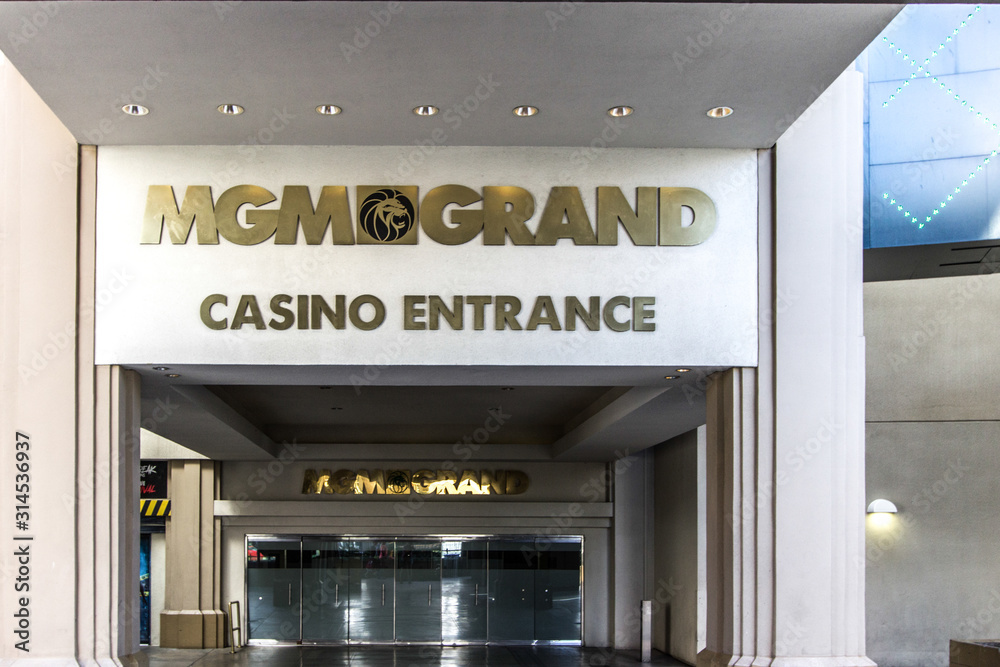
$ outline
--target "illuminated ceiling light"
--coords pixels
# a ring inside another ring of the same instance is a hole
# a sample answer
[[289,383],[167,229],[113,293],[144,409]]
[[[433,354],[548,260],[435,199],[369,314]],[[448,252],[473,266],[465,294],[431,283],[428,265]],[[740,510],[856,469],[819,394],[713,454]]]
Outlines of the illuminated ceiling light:
[[664,377],[665,380],[672,380],[677,379],[677,376],[676,376],[669,375]]
[[439,112],[439,108],[435,106],[431,105],[422,105],[414,108],[413,113],[419,116],[431,116],[435,115]]
[[182,376],[179,374],[174,373],[172,374],[167,374],[166,377],[171,378],[178,378]]
[[325,104],[327,105],[320,105],[316,107],[316,112],[321,115],[337,115],[342,112],[342,108],[336,105]]
[[726,106],[718,106],[707,111],[707,115],[711,118],[719,119],[724,118],[730,116],[733,112],[733,108]]
[[634,107],[628,106],[623,105],[621,106],[617,106],[610,108],[607,112],[609,116],[616,117],[623,117],[631,115],[634,111]]
[[884,499],[875,499],[867,506],[867,514],[894,514],[898,512],[896,505],[891,501]]
[[528,117],[533,116],[539,113],[539,109],[536,107],[528,105],[522,105],[516,107],[512,110],[513,114],[520,117]]
[[677,368],[676,371],[680,373],[686,373],[691,371],[691,369],[689,368]]
[[224,115],[231,115],[235,116],[243,113],[245,109],[241,106],[237,104],[222,104],[217,107],[217,110]]
[[155,371],[165,371],[170,370],[170,368],[165,366],[154,366],[151,368]]
[[136,104],[127,104],[121,107],[122,110],[125,114],[135,116],[143,116],[149,114],[149,109],[144,106]]

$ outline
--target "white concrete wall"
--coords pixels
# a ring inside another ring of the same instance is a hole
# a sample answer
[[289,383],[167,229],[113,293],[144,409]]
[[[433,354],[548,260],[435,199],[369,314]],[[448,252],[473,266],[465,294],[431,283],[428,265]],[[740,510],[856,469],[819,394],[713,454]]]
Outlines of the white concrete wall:
[[704,589],[705,567],[705,428],[701,427],[655,447],[654,478],[655,560],[653,606],[654,613],[653,628],[654,648],[692,665],[696,663],[698,653],[705,645],[705,606]]
[[869,520],[867,528],[867,624],[869,655],[884,667],[945,666],[949,661],[949,639],[1000,638],[1000,514],[997,510],[1000,493],[1000,401],[1000,363],[997,315],[1000,310],[1000,276],[987,275],[923,280],[870,283],[865,286],[866,337],[869,342],[867,416],[867,499],[885,498],[895,502],[900,511],[887,526]]
[[[0,640],[0,663],[16,660],[66,659],[76,655],[76,624],[74,598],[77,576],[74,555],[78,538],[74,506],[77,472],[74,457],[76,426],[77,218],[76,141],[9,62],[0,53],[0,362],[0,453],[0,495],[5,513],[0,525],[0,614],[3,630]],[[27,531],[14,528],[15,432],[30,435],[30,492]],[[16,650],[13,619],[21,596],[30,599],[30,652]],[[14,591],[19,565],[13,553],[19,546],[30,546],[30,589]],[[68,156],[74,160],[68,173],[60,175],[53,167],[64,164]],[[33,536],[31,542],[14,542],[15,537]]]
[[609,465],[613,475],[614,511],[613,531],[614,633],[614,647],[620,650],[641,648],[641,604],[647,595],[647,563],[652,564],[653,535],[647,529],[647,520],[653,509],[652,495],[653,491],[651,472],[652,460],[647,450],[637,454],[617,459]]

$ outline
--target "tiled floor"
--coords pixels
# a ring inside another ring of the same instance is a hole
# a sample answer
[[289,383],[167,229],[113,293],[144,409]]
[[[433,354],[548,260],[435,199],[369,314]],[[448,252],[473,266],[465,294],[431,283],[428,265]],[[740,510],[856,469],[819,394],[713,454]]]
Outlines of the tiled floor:
[[[232,655],[227,648],[216,650],[144,648],[143,652],[149,659],[149,667],[249,667],[253,666],[284,667],[469,667],[622,667],[628,665],[642,665],[637,652],[614,652],[609,649],[562,647],[434,647],[422,646],[400,647],[359,646],[303,647],[269,647],[253,646],[239,649]],[[676,667],[684,664],[654,651],[652,665]]]

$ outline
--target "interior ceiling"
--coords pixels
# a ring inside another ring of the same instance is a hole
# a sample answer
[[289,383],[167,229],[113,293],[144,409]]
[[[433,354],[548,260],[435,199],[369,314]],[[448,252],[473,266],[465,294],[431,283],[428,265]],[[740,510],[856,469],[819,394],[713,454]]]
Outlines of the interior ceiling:
[[[0,34],[30,36],[2,46],[7,56],[81,143],[105,145],[149,144],[190,145],[289,144],[411,145],[420,142],[454,145],[539,146],[590,146],[608,126],[607,108],[624,104],[636,108],[635,115],[618,121],[602,138],[614,147],[769,147],[878,34],[903,5],[613,2],[561,3],[511,2],[400,2],[395,14],[382,2],[58,2],[35,30],[24,29],[40,9],[36,2],[4,2],[0,4]],[[119,107],[132,101],[150,107],[149,116],[125,117]],[[246,106],[244,115],[229,118],[215,111],[222,102]],[[705,111],[722,104],[737,110],[726,120],[709,119]],[[410,110],[425,103],[440,106],[441,115],[417,118]],[[313,111],[318,104],[338,104],[344,111],[340,116],[322,117]],[[542,109],[536,117],[516,118],[510,110],[526,103]],[[467,110],[454,111],[467,100]]]
[[[867,46],[903,6],[892,4],[738,4],[634,2],[543,3],[533,2],[402,2],[392,15],[385,2],[55,2],[0,2],[0,48],[81,143],[103,145],[412,145],[431,142],[449,145],[767,148]],[[667,362],[646,367],[385,367],[174,367],[175,379],[143,365],[142,426],[215,459],[269,459],[295,444],[297,457],[339,459],[456,457],[456,443],[475,436],[493,409],[512,416],[474,451],[483,460],[608,460],[658,443],[704,423],[707,367],[680,374]],[[623,104],[635,107],[635,114],[618,122],[607,118],[606,109]],[[707,118],[707,108],[728,104],[737,111],[724,121]],[[141,103],[151,110],[146,117],[128,117],[120,111],[125,103]],[[215,110],[223,102],[246,106],[245,114],[227,118]],[[425,103],[442,107],[438,116],[418,118],[410,110]],[[510,110],[525,103],[542,109],[536,117],[516,118]],[[344,113],[327,118],[313,112],[318,104],[339,104]]]

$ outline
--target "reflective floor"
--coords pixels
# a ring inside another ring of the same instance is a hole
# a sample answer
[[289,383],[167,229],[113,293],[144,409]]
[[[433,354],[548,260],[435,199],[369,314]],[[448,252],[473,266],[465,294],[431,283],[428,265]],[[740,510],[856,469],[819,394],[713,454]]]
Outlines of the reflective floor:
[[[609,649],[566,647],[485,647],[374,646],[356,647],[270,647],[252,646],[239,649],[232,655],[228,649],[166,649],[157,647],[143,648],[143,654],[149,658],[149,667],[246,667],[253,666],[282,667],[336,667],[341,666],[368,667],[619,667],[627,665],[641,665],[637,651],[615,652]],[[675,667],[685,664],[654,651],[652,662],[646,664]]]

